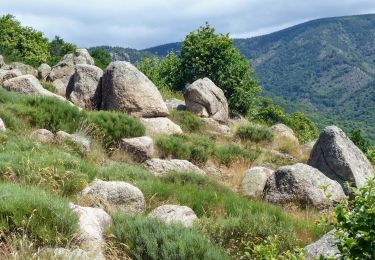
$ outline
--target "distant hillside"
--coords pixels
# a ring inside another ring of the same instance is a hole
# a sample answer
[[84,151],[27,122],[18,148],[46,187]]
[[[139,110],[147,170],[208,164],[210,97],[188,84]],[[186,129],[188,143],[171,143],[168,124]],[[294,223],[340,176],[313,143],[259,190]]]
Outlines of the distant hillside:
[[111,55],[113,61],[130,61],[128,62],[134,63],[138,61],[143,59],[145,57],[149,57],[153,55],[152,53],[146,51],[142,51],[130,48],[117,47],[105,46],[96,46],[98,47],[93,47],[88,50],[90,51],[97,48],[98,48],[102,49]]
[[[330,18],[315,20],[294,26],[271,34],[247,39],[234,39],[235,46],[240,49],[241,53],[252,61],[255,68],[257,77],[261,80],[266,95],[270,96],[276,103],[281,105],[289,112],[301,110],[308,113],[319,125],[336,124],[347,130],[360,128],[375,142],[375,34],[375,15],[365,15]],[[142,55],[153,53],[152,54],[163,56],[172,50],[176,51],[180,50],[181,43],[172,43],[141,50]]]

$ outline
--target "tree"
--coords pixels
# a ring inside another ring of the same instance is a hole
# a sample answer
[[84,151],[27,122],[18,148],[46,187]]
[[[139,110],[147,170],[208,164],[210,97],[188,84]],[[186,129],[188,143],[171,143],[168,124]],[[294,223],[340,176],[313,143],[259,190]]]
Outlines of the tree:
[[235,48],[233,42],[228,35],[216,34],[214,29],[208,23],[187,35],[182,45],[179,57],[180,61],[180,80],[176,82],[175,89],[183,89],[187,83],[191,83],[200,78],[207,77],[211,79],[216,85],[222,89],[229,102],[229,105],[232,111],[244,114],[250,113],[256,108],[261,90],[259,83],[253,76],[254,72],[249,61],[240,54],[239,50]]
[[16,20],[14,16],[8,14],[0,17],[0,52],[6,57],[7,61],[17,61],[26,63],[35,67],[39,65],[44,62],[48,61],[50,57],[49,48],[49,44],[48,39],[44,36],[42,32],[37,31],[30,27],[23,27],[18,20]]
[[370,149],[370,144],[369,140],[365,139],[362,135],[362,133],[360,129],[358,129],[350,132],[350,138],[353,142],[360,150],[366,154]]
[[54,65],[58,63],[62,58],[66,54],[74,52],[77,47],[74,44],[66,42],[61,38],[59,36],[55,36],[55,38],[50,42],[49,47],[50,58],[48,62],[50,65]]
[[90,51],[91,56],[94,58],[96,66],[102,69],[104,69],[111,63],[112,59],[110,55],[102,49],[100,48],[95,48]]

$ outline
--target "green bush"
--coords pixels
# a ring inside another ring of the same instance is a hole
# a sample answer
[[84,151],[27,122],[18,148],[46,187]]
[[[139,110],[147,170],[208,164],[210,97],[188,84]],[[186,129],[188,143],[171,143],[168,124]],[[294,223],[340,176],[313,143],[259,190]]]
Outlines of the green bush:
[[346,200],[334,209],[336,220],[333,225],[338,241],[337,246],[341,253],[343,259],[375,259],[375,178],[373,177],[367,181],[366,186],[358,189],[354,189],[353,193],[354,197],[352,200]]
[[273,139],[273,133],[271,129],[267,127],[259,125],[250,124],[246,124],[238,127],[236,131],[236,136],[243,140],[247,140],[258,143],[258,142],[263,141],[267,141],[271,142]]
[[209,243],[209,241],[195,229],[191,229],[185,228],[179,225],[167,225],[157,220],[147,218],[140,216],[135,216],[120,214],[116,214],[112,216],[113,218],[113,225],[111,229],[115,239],[115,245],[118,246],[134,259],[171,259],[176,260],[181,259],[230,259],[219,248]]
[[61,38],[59,36],[55,36],[55,38],[50,42],[49,46],[50,60],[49,58],[48,63],[52,66],[58,63],[66,54],[73,53],[76,49],[77,47],[73,44],[66,42]]
[[57,91],[55,87],[52,83],[46,82],[41,82],[41,84],[43,87],[45,89],[53,93],[56,93]]
[[145,133],[145,127],[136,119],[128,116],[121,113],[105,111],[101,111],[97,112],[92,112],[88,113],[88,122],[94,125],[96,129],[97,134],[101,136],[103,143],[107,148],[119,142],[122,138],[126,138],[143,136]]
[[21,236],[25,236],[43,245],[48,244],[66,246],[69,241],[73,238],[74,234],[77,230],[77,218],[69,208],[67,200],[55,196],[37,188],[17,186],[16,184],[0,183],[0,232],[5,234],[10,233],[16,234]]
[[170,157],[180,159],[185,159],[191,161],[195,163],[205,163],[213,152],[215,146],[213,141],[209,138],[205,136],[195,135],[188,136],[184,135],[174,135],[170,136],[162,136],[156,139],[156,146],[161,156],[165,158]]
[[90,55],[94,58],[96,66],[102,69],[104,69],[111,63],[112,59],[110,55],[102,49],[100,48],[95,48],[90,50]]
[[216,148],[214,154],[215,158],[219,161],[219,163],[223,164],[229,167],[231,165],[235,162],[239,160],[243,160],[248,162],[252,162],[259,156],[261,152],[257,149],[255,150],[243,149],[239,146],[234,144],[230,144],[228,145],[220,146]]
[[199,132],[204,130],[205,126],[203,122],[200,117],[197,116],[190,112],[186,111],[182,111],[172,110],[170,113],[170,119],[180,126],[184,132]]

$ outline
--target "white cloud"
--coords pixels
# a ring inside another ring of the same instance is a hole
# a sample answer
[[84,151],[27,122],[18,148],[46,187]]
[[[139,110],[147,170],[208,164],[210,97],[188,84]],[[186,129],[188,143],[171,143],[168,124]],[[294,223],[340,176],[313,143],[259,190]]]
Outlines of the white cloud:
[[272,32],[300,22],[322,17],[369,13],[375,13],[375,0],[305,0],[301,1],[291,0],[155,0],[139,0],[135,1],[123,0],[67,0],[61,1],[39,0],[3,0],[1,4],[1,13],[13,13],[23,24],[31,26],[42,31],[50,38],[58,35],[69,41],[84,47],[106,44],[128,47],[143,48],[165,43],[178,41],[182,40],[187,33],[208,21],[220,32],[225,33],[230,32],[233,37],[248,37]]

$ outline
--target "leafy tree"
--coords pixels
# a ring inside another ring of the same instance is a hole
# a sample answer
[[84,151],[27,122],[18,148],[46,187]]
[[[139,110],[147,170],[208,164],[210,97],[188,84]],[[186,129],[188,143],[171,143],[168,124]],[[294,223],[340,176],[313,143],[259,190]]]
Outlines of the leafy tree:
[[182,45],[180,55],[180,66],[181,78],[175,88],[182,89],[187,83],[191,83],[199,78],[208,77],[219,87],[223,90],[225,95],[228,99],[230,108],[234,111],[244,114],[251,112],[256,106],[259,99],[259,95],[261,88],[258,82],[253,76],[254,72],[249,61],[240,54],[239,50],[234,47],[233,42],[228,35],[216,34],[214,29],[208,23],[187,35]]
[[54,65],[58,63],[64,55],[74,52],[77,47],[74,44],[66,42],[61,38],[59,36],[55,36],[55,38],[50,42],[49,49],[50,56],[51,56],[48,62],[50,65]]
[[8,14],[0,17],[0,52],[5,55],[8,61],[19,61],[31,65],[35,67],[44,62],[48,61],[50,57],[49,48],[49,44],[48,39],[44,36],[42,32],[39,32],[30,27],[23,27],[18,20],[16,20],[14,16]]
[[110,55],[102,49],[98,48],[95,48],[90,51],[91,56],[94,58],[96,66],[102,69],[104,69],[111,63],[112,59]]
[[354,143],[362,152],[366,153],[368,152],[370,148],[370,144],[369,140],[365,139],[362,135],[362,133],[360,129],[358,129],[350,132],[350,138]]

